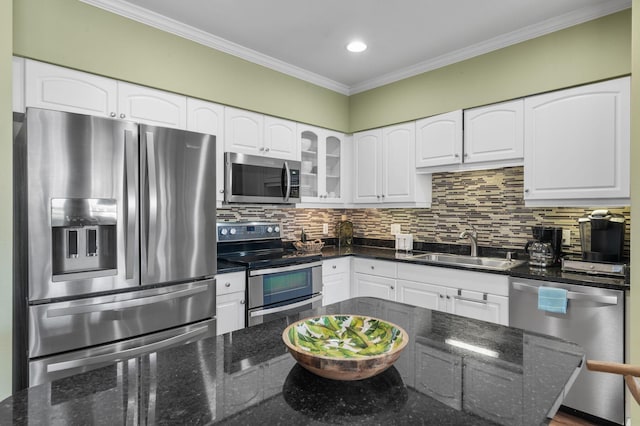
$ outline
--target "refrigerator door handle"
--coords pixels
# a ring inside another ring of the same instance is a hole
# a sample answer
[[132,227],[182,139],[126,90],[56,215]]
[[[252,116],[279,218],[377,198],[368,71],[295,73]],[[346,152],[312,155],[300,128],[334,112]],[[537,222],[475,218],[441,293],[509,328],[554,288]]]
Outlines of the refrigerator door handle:
[[127,300],[95,304],[48,309],[46,313],[47,318],[75,315],[99,312],[105,312],[110,311],[115,312],[124,310],[129,308],[142,306],[174,299],[192,296],[209,290],[209,284],[205,284],[200,286],[195,287],[163,294]]
[[135,158],[137,157],[134,150],[133,134],[131,130],[125,130],[125,148],[124,152],[126,193],[127,210],[125,216],[126,220],[125,225],[126,232],[125,237],[125,279],[134,279],[135,244],[136,240],[135,230],[137,213],[136,192],[136,169]]
[[146,131],[146,136],[147,158],[148,184],[147,193],[148,195],[149,211],[147,237],[147,274],[152,275],[155,268],[155,259],[157,248],[157,225],[158,203],[158,194],[155,145],[153,132]]
[[191,339],[195,337],[208,332],[208,327],[201,327],[186,333],[157,342],[135,348],[124,350],[114,353],[105,354],[92,357],[78,359],[51,364],[47,366],[47,372],[50,373],[75,368],[88,366],[108,362],[114,362],[133,357],[149,352],[153,352],[174,344]]
[[[567,293],[567,299],[574,300],[578,300],[587,301],[604,304],[611,305],[618,305],[618,298],[615,296],[597,295],[593,295],[579,292],[569,291]],[[538,292],[538,287],[532,285],[514,282],[512,285],[513,289],[530,293],[537,294]]]

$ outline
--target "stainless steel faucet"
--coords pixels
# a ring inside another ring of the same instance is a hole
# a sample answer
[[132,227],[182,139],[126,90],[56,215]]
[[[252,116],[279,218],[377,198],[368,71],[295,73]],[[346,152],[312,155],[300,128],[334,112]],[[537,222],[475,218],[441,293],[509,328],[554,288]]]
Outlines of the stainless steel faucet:
[[460,238],[469,238],[471,243],[471,256],[473,257],[477,257],[477,232],[474,227],[473,230],[474,231],[470,231],[466,230],[461,233],[459,237]]

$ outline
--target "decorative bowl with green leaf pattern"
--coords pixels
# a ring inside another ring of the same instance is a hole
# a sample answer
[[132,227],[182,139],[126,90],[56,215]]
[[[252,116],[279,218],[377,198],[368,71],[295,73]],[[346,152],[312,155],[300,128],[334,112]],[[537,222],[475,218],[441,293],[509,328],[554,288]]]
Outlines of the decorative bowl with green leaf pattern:
[[290,325],[283,331],[282,338],[292,355],[300,365],[317,375],[334,380],[360,380],[379,374],[391,366],[397,359],[408,342],[408,336],[402,328],[392,323],[371,317],[355,315],[324,315],[304,319]]

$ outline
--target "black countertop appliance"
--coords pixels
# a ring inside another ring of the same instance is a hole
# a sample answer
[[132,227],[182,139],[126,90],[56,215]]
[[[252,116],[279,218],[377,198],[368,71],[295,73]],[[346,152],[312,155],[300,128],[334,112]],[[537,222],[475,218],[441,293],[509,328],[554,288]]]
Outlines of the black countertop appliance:
[[536,267],[543,267],[554,266],[558,264],[562,253],[561,247],[562,245],[562,227],[533,226],[532,229],[533,240],[528,241],[525,246],[525,251],[530,255],[529,265]]
[[624,216],[610,213],[608,210],[600,209],[602,210],[595,210],[589,215],[578,220],[580,229],[582,256],[583,260],[599,262],[621,262],[623,252],[625,232],[625,220]]

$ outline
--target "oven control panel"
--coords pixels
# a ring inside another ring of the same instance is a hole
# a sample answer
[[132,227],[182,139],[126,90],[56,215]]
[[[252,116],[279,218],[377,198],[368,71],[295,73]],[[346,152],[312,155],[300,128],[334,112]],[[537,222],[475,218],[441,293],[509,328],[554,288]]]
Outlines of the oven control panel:
[[251,241],[269,239],[281,239],[281,228],[279,223],[275,222],[227,222],[223,223],[217,223],[217,242],[234,241]]

